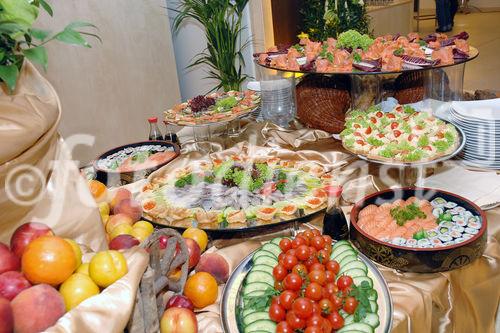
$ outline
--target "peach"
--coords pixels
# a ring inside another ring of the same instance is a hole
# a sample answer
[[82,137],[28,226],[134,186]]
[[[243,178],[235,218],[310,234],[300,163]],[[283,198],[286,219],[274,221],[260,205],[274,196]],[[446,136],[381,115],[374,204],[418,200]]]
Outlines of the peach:
[[134,237],[130,235],[124,234],[117,236],[110,241],[109,245],[109,249],[112,250],[118,250],[127,249],[140,244],[139,240]]
[[132,218],[132,219],[135,223],[137,221],[141,218],[142,214],[142,208],[141,204],[137,201],[133,199],[126,199],[122,200],[114,206],[113,213],[116,214],[123,214],[127,215]]
[[205,272],[209,273],[214,276],[218,283],[219,284],[225,283],[229,277],[230,270],[229,265],[225,258],[218,254],[214,253],[204,253],[201,257],[195,269],[196,272]]
[[0,297],[4,297],[10,301],[16,297],[20,292],[32,286],[31,285],[21,272],[14,271],[4,272],[4,273],[0,274]]
[[16,256],[13,252],[10,251],[8,246],[3,243],[0,243],[0,274],[1,274],[8,271],[12,271],[19,270],[20,268],[20,258]]
[[126,224],[132,227],[132,226],[134,222],[130,217],[124,214],[118,214],[110,217],[110,218],[106,224],[106,231],[108,234],[117,226],[122,224]]
[[12,333],[14,328],[14,321],[13,312],[10,303],[7,299],[0,297],[0,333]]
[[189,261],[188,265],[189,269],[194,268],[198,263],[200,259],[201,251],[199,245],[193,240],[188,238],[184,239],[188,249],[189,259]]
[[132,193],[128,190],[124,188],[119,188],[114,195],[110,203],[110,208],[112,209],[121,201],[127,199],[131,199],[132,197]]
[[189,309],[185,308],[177,307],[171,307],[165,311],[161,318],[160,325],[160,333],[198,333],[198,328],[197,319],[193,311]]
[[34,222],[29,222],[31,223],[26,223],[17,228],[11,237],[10,242],[11,251],[20,258],[28,244],[35,239],[42,236],[54,235],[51,229],[46,225],[42,223]]
[[15,297],[11,303],[14,320],[14,331],[17,333],[34,333],[43,331],[55,324],[59,318],[63,316],[65,312],[65,304],[63,298],[56,289],[46,284],[39,284],[23,291]]

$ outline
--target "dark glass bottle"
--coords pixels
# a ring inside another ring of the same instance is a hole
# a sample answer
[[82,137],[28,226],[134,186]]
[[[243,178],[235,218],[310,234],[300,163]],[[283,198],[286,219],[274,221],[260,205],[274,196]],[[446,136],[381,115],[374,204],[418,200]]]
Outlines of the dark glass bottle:
[[163,140],[163,135],[162,135],[160,130],[158,127],[157,121],[158,121],[157,117],[150,117],[152,118],[148,118],[148,120],[150,127],[149,133],[148,140]]
[[347,240],[349,237],[349,232],[346,218],[339,204],[342,191],[342,187],[334,187],[332,186],[327,189],[328,193],[328,204],[323,223],[323,234],[331,236],[335,240]]
[[164,122],[166,129],[164,140],[165,141],[178,144],[178,137],[176,133],[172,130],[171,125],[169,125],[165,120]]

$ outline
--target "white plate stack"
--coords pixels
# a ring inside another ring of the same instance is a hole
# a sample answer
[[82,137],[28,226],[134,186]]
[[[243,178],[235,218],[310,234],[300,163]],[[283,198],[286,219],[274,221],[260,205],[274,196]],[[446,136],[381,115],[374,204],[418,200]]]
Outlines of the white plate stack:
[[449,117],[451,122],[462,129],[466,135],[466,144],[459,156],[463,159],[465,164],[472,166],[483,168],[500,169],[500,98],[491,100],[460,102],[452,102],[451,109]]

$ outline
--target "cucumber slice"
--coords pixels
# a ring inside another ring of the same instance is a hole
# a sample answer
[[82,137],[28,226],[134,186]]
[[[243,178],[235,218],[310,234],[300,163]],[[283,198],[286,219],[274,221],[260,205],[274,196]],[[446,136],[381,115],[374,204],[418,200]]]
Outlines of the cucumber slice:
[[274,287],[263,282],[252,282],[254,283],[250,283],[246,284],[242,291],[243,295],[245,295],[255,291],[265,291],[268,289],[274,289]]
[[342,309],[341,309],[338,311],[339,313],[344,319],[350,315]]
[[377,301],[378,297],[378,292],[377,294],[376,290],[372,289],[369,293],[368,295],[368,299],[373,301]]
[[280,241],[284,238],[282,237],[278,237],[273,239],[272,238],[271,243],[275,244],[279,246]]
[[245,326],[250,324],[253,322],[260,320],[270,320],[269,313],[267,312],[255,312],[248,315],[243,318],[243,323]]
[[271,286],[274,286],[274,277],[270,274],[266,272],[262,271],[251,271],[247,276],[245,280],[247,284],[253,283],[256,282],[261,282],[266,283]]
[[259,257],[262,256],[268,256],[272,258],[274,258],[274,254],[268,251],[261,249],[257,251],[256,251],[252,257],[252,261],[253,261]]
[[282,253],[281,249],[278,245],[271,243],[266,243],[268,244],[264,244],[261,248],[263,250],[269,251],[269,252],[273,253],[276,258]]
[[373,328],[377,328],[380,324],[379,316],[375,313],[367,313],[365,318],[362,319],[362,322],[369,325]]
[[[342,275],[347,275],[353,278],[353,280],[357,277],[366,277],[366,272],[362,270],[357,268],[353,268],[344,272]],[[337,277],[337,280],[341,275],[340,273]]]
[[333,258],[336,261],[340,264],[341,260],[348,256],[355,256],[357,259],[357,255],[355,251],[351,249],[349,250],[348,250],[341,252],[338,256]]
[[271,332],[275,332],[277,324],[274,322],[270,320],[257,320],[247,325],[244,329],[244,333],[255,333],[259,331]]
[[364,271],[366,276],[367,271],[367,267],[362,261],[356,260],[357,261],[353,261],[349,262],[340,268],[339,275],[351,269],[360,269]]
[[261,265],[259,264],[264,264],[269,266],[274,267],[278,264],[278,262],[274,257],[266,256],[258,256],[253,262],[254,266]]
[[353,281],[356,286],[360,286],[363,281],[367,281],[369,284],[371,289],[372,287],[373,289],[373,283],[372,279],[367,276],[360,276],[356,277],[353,277]]
[[342,245],[346,244],[350,246],[351,246],[350,242],[345,240],[342,240],[335,242],[332,248],[332,251],[336,249],[338,247]]
[[[262,312],[260,311],[258,311],[252,308],[247,308],[242,311],[241,316],[243,318],[252,313],[258,312]],[[264,312],[268,312],[269,311],[269,307],[267,307],[264,311]]]
[[348,316],[344,318],[344,326],[351,324],[355,322],[354,319],[354,315],[348,315]]
[[343,244],[332,251],[330,258],[337,258],[339,255],[341,253],[348,250],[353,250],[351,246],[346,244]]
[[258,265],[254,265],[251,269],[251,271],[262,271],[266,272],[270,274],[272,274],[273,270],[273,267],[265,264],[256,264]]
[[340,268],[344,267],[345,266],[350,262],[354,261],[358,261],[358,257],[354,255],[350,255],[345,257],[339,263]]
[[375,313],[376,314],[378,310],[378,305],[376,301],[369,300],[370,304],[370,311],[371,313]]
[[339,333],[344,333],[350,331],[356,331],[366,333],[372,333],[375,331],[374,330],[370,325],[363,323],[354,323],[346,325],[336,332]]

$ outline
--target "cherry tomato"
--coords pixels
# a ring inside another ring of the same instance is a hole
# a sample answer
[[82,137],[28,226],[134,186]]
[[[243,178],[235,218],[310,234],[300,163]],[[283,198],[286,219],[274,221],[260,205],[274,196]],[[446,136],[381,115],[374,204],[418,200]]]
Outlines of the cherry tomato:
[[353,127],[357,129],[361,128],[361,125],[359,124],[354,124]]
[[401,136],[402,132],[398,130],[394,130],[393,133],[396,138],[399,138],[397,137]]
[[377,117],[379,118],[383,117],[383,113],[380,111],[379,110],[376,114]]
[[282,281],[278,281],[276,280],[274,284],[274,289],[281,292],[282,291],[284,290],[283,282]]
[[422,148],[422,149],[430,151],[432,151],[432,147],[430,146],[425,146],[423,147]]
[[314,264],[318,263],[318,258],[317,260],[316,256],[312,256],[308,258],[304,263],[304,265],[309,269],[307,270],[311,270],[311,266]]
[[359,132],[354,132],[353,135],[355,136],[362,137],[362,134]]
[[305,327],[306,323],[307,322],[303,319],[297,316],[295,312],[292,310],[293,311],[288,311],[286,315],[286,321],[290,327],[291,327],[294,329],[300,329]]
[[342,276],[338,278],[337,283],[339,290],[343,291],[350,287],[352,285],[353,281],[351,277],[346,275],[342,275]]
[[312,316],[313,312],[313,306],[311,300],[308,299],[303,297],[299,297],[293,302],[292,309],[298,317],[303,319],[307,319]]
[[326,280],[326,276],[325,271],[317,270],[311,270],[308,275],[310,282],[315,282],[322,286],[325,284]]
[[367,144],[366,143],[364,140],[356,140],[355,142],[358,144],[363,146]]
[[329,260],[330,253],[324,249],[320,249],[322,250],[319,250],[317,255],[318,259],[319,262],[323,264],[327,261]]
[[334,330],[338,330],[344,326],[344,320],[342,316],[337,312],[339,311],[332,311],[328,316],[327,318],[330,323],[331,323],[332,327]]
[[340,269],[339,263],[338,262],[334,260],[331,260],[326,263],[326,268],[327,270],[332,272],[336,275],[337,275]]
[[309,269],[309,271],[314,271],[316,270],[321,271],[325,271],[325,266],[322,264],[318,262],[313,264],[312,264]]
[[321,234],[320,230],[316,229],[311,229],[312,232],[314,236],[320,236]]
[[318,304],[319,304],[320,308],[321,308],[322,314],[329,314],[334,308],[333,309],[333,304],[330,299],[324,298],[320,300]]
[[279,243],[279,246],[282,252],[286,252],[290,249],[292,248],[292,242],[291,240],[287,238],[283,238]]
[[303,237],[299,236],[296,236],[294,240],[292,242],[292,248],[295,249],[299,247],[301,245],[307,245],[308,241]]
[[294,292],[290,290],[286,290],[280,294],[279,299],[279,304],[286,310],[290,310],[292,306],[293,302],[297,297],[297,294]]
[[296,256],[296,250],[292,248],[293,249],[288,250],[286,253],[286,255],[289,255]]
[[318,235],[318,236],[313,237],[311,240],[311,245],[315,247],[318,251],[322,249],[325,243],[323,237]]
[[312,246],[310,246],[309,249],[309,255],[312,256],[316,256],[317,252],[317,250]]
[[286,268],[283,265],[279,264],[273,268],[273,276],[277,281],[281,281],[287,276],[288,272]]
[[319,326],[321,327],[323,323],[323,317],[319,314],[313,314],[307,321],[307,326]]
[[381,133],[377,134],[377,137],[380,138],[384,138],[385,136],[385,134]]
[[284,267],[285,268],[288,270],[292,270],[294,266],[298,264],[298,260],[297,257],[289,254],[287,254],[284,259],[283,261]]
[[306,266],[303,264],[298,264],[294,266],[292,270],[293,273],[297,273],[299,276],[304,277],[306,276],[308,272]]
[[343,305],[343,298],[338,296],[335,293],[331,298],[333,305],[333,307],[337,310],[341,309]]
[[312,231],[313,230],[308,230],[304,231],[304,237],[307,239],[311,239],[314,235]]
[[353,314],[355,311],[358,305],[358,302],[354,297],[350,296],[346,298],[344,302],[343,310],[350,314]]
[[390,126],[391,126],[391,130],[392,128],[393,130],[399,126],[399,123],[397,122],[392,122]]
[[375,124],[377,123],[377,119],[374,117],[370,117],[370,121]]
[[326,333],[331,333],[333,328],[332,329],[332,325],[329,320],[325,319],[323,322],[323,332]]
[[296,255],[299,260],[303,261],[307,260],[308,257],[309,259],[309,247],[305,245],[300,245],[296,250]]
[[322,295],[322,287],[318,283],[312,282],[306,287],[305,294],[306,297],[312,300],[318,301],[321,299]]
[[365,134],[369,135],[370,134],[372,133],[372,129],[370,126],[365,130]]
[[321,317],[321,308],[320,308],[318,303],[314,301],[312,301],[313,311],[313,315],[320,315]]
[[332,248],[330,244],[330,243],[325,242],[325,244],[323,248],[323,250],[325,250],[330,256]]
[[284,258],[286,255],[286,254],[287,253],[283,252],[279,254],[278,257],[278,262],[282,261],[280,262],[282,262]]
[[326,282],[328,283],[336,281],[335,280],[336,275],[332,272],[328,270],[325,273]]
[[276,333],[293,333],[294,331],[294,329],[285,321],[281,321],[276,327]]
[[395,115],[390,113],[388,113],[386,114],[387,118],[391,119],[395,119]]
[[305,333],[323,333],[323,331],[322,327],[318,326],[307,326],[304,332]]
[[331,247],[332,243],[332,239],[331,236],[327,235],[323,235],[322,237],[323,237],[325,244],[329,244]]
[[285,277],[284,282],[283,280],[285,289],[295,291],[301,290],[300,289],[302,285],[302,278],[296,273],[290,273]]
[[279,296],[273,296],[271,303],[271,305],[276,304],[280,305]]
[[332,299],[332,295],[333,296],[337,293],[338,289],[338,288],[334,282],[327,282],[323,288],[322,293],[323,291],[323,298],[325,298]]
[[271,320],[278,323],[284,320],[285,320],[286,315],[286,311],[280,305],[276,304],[272,304],[269,309],[269,316]]

